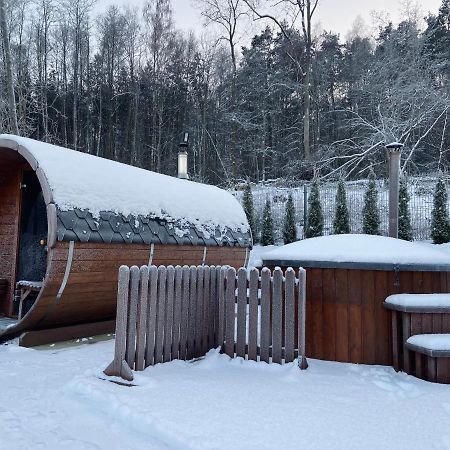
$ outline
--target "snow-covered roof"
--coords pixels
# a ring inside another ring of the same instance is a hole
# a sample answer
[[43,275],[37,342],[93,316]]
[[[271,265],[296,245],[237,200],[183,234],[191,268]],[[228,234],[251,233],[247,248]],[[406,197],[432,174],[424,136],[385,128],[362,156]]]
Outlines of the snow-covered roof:
[[[165,226],[169,225],[170,235],[181,240],[192,230],[204,240],[213,238],[221,244],[224,240],[233,245],[250,245],[249,225],[244,212],[238,201],[228,192],[213,186],[179,179],[65,148],[18,136],[0,134],[0,147],[16,148],[23,155],[37,172],[46,179],[50,192],[47,203],[54,203],[58,211],[58,219],[64,223],[66,229],[72,230],[67,224],[80,219],[90,218],[90,232],[94,230],[101,221],[112,223],[114,228],[116,221],[114,216],[125,218],[123,222],[130,223],[124,236],[131,235],[150,219]],[[76,217],[70,214],[73,210],[79,212]]]
[[263,259],[265,264],[273,264],[288,265],[289,263],[310,262],[347,263],[357,263],[371,265],[392,265],[421,266],[425,265],[442,266],[450,266],[450,254],[432,245],[380,236],[348,234],[349,235],[333,235],[307,239],[283,246],[264,254]]

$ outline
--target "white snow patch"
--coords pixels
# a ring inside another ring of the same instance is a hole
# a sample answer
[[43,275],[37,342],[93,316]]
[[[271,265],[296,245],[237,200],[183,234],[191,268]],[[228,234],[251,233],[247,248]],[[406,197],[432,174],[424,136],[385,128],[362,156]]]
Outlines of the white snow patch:
[[245,361],[239,358],[233,360],[212,350],[203,360],[194,363],[177,361],[158,365],[136,374],[133,388],[105,381],[102,371],[112,360],[115,345],[113,340],[61,349],[57,346],[43,350],[24,349],[13,345],[0,345],[0,419],[1,423],[0,448],[9,450],[28,449],[65,449],[74,450],[97,449],[243,449],[356,449],[413,450],[450,448],[450,391],[448,387],[419,380],[388,367],[346,364],[312,360],[307,371],[299,371],[295,363],[283,366]]
[[427,307],[436,308],[450,308],[450,294],[395,294],[387,297],[385,301],[390,304],[397,306],[408,307],[418,307],[423,308]]
[[90,211],[97,219],[101,211],[106,211],[136,216],[152,216],[171,221],[181,221],[200,230],[205,229],[211,232],[218,227],[248,232],[248,224],[244,211],[233,195],[217,187],[179,179],[138,168],[88,154],[49,144],[27,138],[4,134],[0,138],[11,139],[24,147],[32,154],[47,177],[56,204],[62,211],[77,208]]
[[267,246],[255,245],[252,249],[250,253],[248,264],[248,269],[251,269],[255,267],[260,268],[263,266],[263,260],[265,255],[276,247],[273,245]]
[[441,351],[450,351],[450,334],[423,334],[419,335],[413,335],[407,339],[407,343],[432,350]]
[[397,264],[450,264],[450,256],[448,252],[440,248],[418,242],[411,242],[382,236],[347,234],[349,235],[333,235],[307,239],[280,247],[264,255],[264,260],[295,260],[341,262],[382,263]]

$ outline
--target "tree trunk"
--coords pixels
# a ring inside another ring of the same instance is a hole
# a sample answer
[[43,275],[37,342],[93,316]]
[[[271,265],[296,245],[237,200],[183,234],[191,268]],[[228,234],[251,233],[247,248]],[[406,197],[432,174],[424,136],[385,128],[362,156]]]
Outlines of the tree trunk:
[[4,0],[0,0],[0,26],[2,37],[2,42],[4,50],[5,60],[6,80],[9,109],[10,123],[10,127],[13,133],[17,135],[19,134],[16,105],[13,81],[13,75],[8,31],[6,19]]

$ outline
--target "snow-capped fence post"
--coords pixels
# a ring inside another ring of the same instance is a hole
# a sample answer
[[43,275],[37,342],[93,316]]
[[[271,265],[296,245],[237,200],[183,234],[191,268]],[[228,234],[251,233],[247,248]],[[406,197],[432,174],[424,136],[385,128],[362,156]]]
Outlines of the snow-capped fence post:
[[113,362],[105,369],[104,373],[109,376],[117,376],[129,381],[133,381],[133,375],[131,369],[125,360],[127,340],[128,303],[129,295],[130,269],[126,266],[121,266],[119,270],[118,285],[117,310],[115,340],[115,353]]
[[306,357],[306,290],[306,272],[304,268],[299,268],[299,280],[298,284],[299,300],[299,308],[298,315],[299,317],[298,321],[299,325],[298,336],[299,338],[298,347],[299,352],[298,357],[298,364],[300,369],[303,370],[307,369],[308,365]]

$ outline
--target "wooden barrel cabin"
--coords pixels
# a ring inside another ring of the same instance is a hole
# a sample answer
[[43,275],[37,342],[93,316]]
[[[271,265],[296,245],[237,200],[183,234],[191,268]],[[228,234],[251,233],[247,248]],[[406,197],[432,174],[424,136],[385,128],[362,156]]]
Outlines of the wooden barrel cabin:
[[263,265],[270,267],[302,267],[306,269],[307,286],[306,299],[306,353],[308,357],[334,361],[369,364],[392,365],[392,331],[390,314],[382,304],[389,295],[403,293],[444,293],[450,291],[450,254],[431,244],[409,242],[381,236],[357,235],[338,235],[308,239],[283,246],[263,255]]
[[239,202],[229,193],[216,187],[170,177],[80,152],[12,135],[0,135],[0,341],[20,334],[22,346],[101,333],[113,330],[116,307],[117,276],[119,265],[161,265],[230,265],[236,268],[246,264],[251,240],[248,223]]

